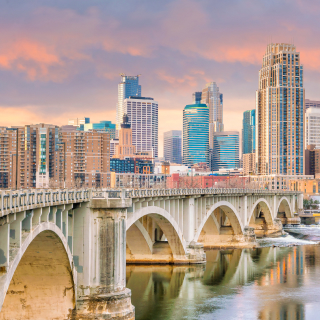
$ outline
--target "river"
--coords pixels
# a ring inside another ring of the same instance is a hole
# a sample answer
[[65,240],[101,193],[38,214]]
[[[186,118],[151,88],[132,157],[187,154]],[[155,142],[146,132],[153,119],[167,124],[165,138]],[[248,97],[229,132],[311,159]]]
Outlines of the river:
[[[261,248],[252,249],[212,250],[207,250],[207,263],[203,265],[179,266],[167,266],[155,265],[151,266],[127,265],[127,287],[132,290],[132,301],[136,309],[136,320],[165,320],[192,319],[253,320],[285,320],[320,319],[320,246],[311,241],[298,239],[290,235],[284,238],[266,239],[260,240]],[[320,236],[320,227],[317,231],[309,229],[312,236],[316,233]]]

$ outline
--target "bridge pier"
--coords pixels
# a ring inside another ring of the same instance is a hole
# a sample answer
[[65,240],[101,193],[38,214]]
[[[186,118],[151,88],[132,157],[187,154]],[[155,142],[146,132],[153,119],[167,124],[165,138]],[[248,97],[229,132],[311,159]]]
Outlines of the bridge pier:
[[[119,199],[118,201],[110,201],[106,199],[93,199],[88,205],[89,208],[80,209],[76,216],[76,223],[80,229],[76,228],[76,232],[78,232],[78,240],[82,229],[81,226],[86,226],[87,232],[84,233],[82,241],[77,241],[80,245],[75,250],[75,255],[85,253],[81,259],[75,258],[79,263],[77,267],[78,273],[78,290],[76,308],[72,314],[71,320],[100,319],[129,320],[134,319],[134,308],[131,302],[131,291],[126,288],[126,204]],[[80,266],[80,260],[84,265]]]

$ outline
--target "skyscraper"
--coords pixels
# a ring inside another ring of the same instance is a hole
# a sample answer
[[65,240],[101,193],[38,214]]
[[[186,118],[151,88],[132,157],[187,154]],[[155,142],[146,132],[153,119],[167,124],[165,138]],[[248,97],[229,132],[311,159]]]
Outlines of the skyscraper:
[[255,152],[255,147],[256,149],[255,142],[255,109],[251,110],[248,110],[243,113],[243,119],[242,140],[242,154],[256,153]]
[[311,145],[315,145],[315,149],[320,149],[320,108],[311,107],[306,110],[305,116],[306,136],[306,146]]
[[121,81],[118,85],[118,99],[116,115],[116,129],[119,130],[120,128],[124,113],[124,100],[132,96],[140,97],[141,95],[141,85],[139,85],[139,75],[135,76],[126,76],[125,74],[121,74]]
[[163,156],[164,154],[165,161],[169,161],[172,163],[182,164],[182,151],[181,147],[182,143],[182,132],[179,130],[170,130],[172,131],[165,132],[164,135],[164,151]]
[[202,92],[194,92],[192,96],[193,98],[193,104],[200,104],[201,102],[202,96]]
[[239,132],[235,131],[225,131],[223,132],[217,132],[213,134],[213,165],[212,170],[217,171],[221,169],[232,169],[239,168]]
[[136,97],[134,96],[124,100],[124,112],[128,116],[132,131],[132,143],[136,148],[136,152],[152,152],[154,158],[158,158],[158,104],[153,98],[143,97]]
[[223,119],[223,96],[224,95],[219,92],[219,88],[215,82],[209,82],[211,83],[207,83],[205,88],[203,89],[201,99],[201,103],[207,105],[209,109],[209,122],[213,124],[213,132],[220,132],[224,130]]
[[259,73],[259,89],[256,94],[256,140],[257,144],[256,153],[257,173],[264,175],[272,174],[291,175],[301,175],[304,171],[304,98],[305,93],[303,86],[303,67],[300,63],[300,54],[296,52],[296,48],[293,44],[278,43],[276,44],[269,44],[263,59],[262,67]]
[[190,105],[186,105],[183,111],[183,164],[188,165],[193,165],[197,163],[204,162],[209,164],[209,109],[206,104],[192,104]]

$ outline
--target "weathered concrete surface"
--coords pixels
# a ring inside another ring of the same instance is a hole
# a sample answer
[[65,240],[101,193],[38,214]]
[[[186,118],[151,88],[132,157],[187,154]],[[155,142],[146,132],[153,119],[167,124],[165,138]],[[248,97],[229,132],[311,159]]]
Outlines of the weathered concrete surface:
[[[88,216],[88,221],[82,223],[89,228],[90,232],[82,240],[83,244],[88,245],[89,255],[93,255],[93,259],[89,261],[88,268],[82,268],[79,277],[84,285],[78,286],[77,309],[72,312],[69,319],[114,319],[119,320],[130,319],[134,319],[134,308],[131,303],[131,292],[126,287],[125,277],[126,255],[126,209],[119,206],[115,209],[107,208],[99,209],[90,203],[89,206],[91,209],[89,213],[84,208],[83,213]],[[81,246],[75,249],[76,254],[81,254]],[[85,256],[80,260],[84,261]],[[104,203],[100,201],[102,207]]]
[[69,313],[75,306],[75,288],[73,280],[72,272],[65,249],[58,236],[51,231],[44,231],[33,240],[24,254],[16,270],[8,288],[0,315],[0,320],[18,320],[22,319],[39,320],[66,319]]

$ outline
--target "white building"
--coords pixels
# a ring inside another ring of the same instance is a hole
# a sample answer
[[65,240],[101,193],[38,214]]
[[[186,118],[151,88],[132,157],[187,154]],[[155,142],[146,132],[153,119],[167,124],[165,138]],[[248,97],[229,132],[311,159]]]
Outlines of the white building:
[[305,120],[306,130],[306,146],[313,144],[316,146],[316,150],[320,148],[320,108],[311,107],[306,110]]
[[111,158],[115,155],[116,151],[116,146],[119,145],[119,139],[113,139],[111,140],[110,141],[110,158]]
[[131,97],[124,100],[124,111],[128,116],[132,131],[132,143],[136,148],[136,152],[152,151],[153,157],[156,158],[158,157],[158,103],[151,98],[145,97]]

